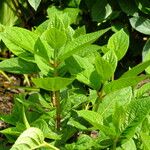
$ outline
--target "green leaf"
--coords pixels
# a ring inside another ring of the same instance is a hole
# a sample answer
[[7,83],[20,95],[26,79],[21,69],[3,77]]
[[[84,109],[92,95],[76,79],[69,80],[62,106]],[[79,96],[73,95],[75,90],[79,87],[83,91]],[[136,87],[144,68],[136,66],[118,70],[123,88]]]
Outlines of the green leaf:
[[10,150],[29,150],[33,149],[32,150],[42,147],[48,147],[50,150],[50,148],[55,150],[59,150],[57,148],[45,142],[44,141],[44,137],[43,132],[39,129],[34,127],[30,127],[30,128],[24,131],[18,138],[15,143]]
[[9,4],[8,1],[4,0],[1,0],[0,3],[1,3],[0,8],[0,12],[1,16],[0,19],[0,23],[6,26],[13,26],[17,20],[18,17],[17,16],[16,12],[12,10],[14,10],[14,7],[12,1],[9,1]]
[[143,0],[145,1],[141,0],[135,0],[138,7],[141,11],[147,14],[149,14],[150,12],[150,1],[148,0]]
[[120,147],[115,150],[130,150],[128,149],[133,150],[137,150],[136,145],[133,139],[129,139],[128,141],[121,145],[121,149]]
[[149,150],[150,148],[150,136],[145,133],[141,133],[141,136],[142,142],[144,146],[144,150]]
[[32,80],[36,86],[46,90],[55,91],[59,90],[64,88],[71,83],[72,83],[75,78],[70,78],[54,77],[48,77],[46,78],[33,78]]
[[76,38],[87,33],[86,32],[85,26],[83,26],[81,27],[76,29],[74,34],[73,37]]
[[150,60],[148,61],[144,61],[146,62],[141,63],[136,66],[132,68],[128,71],[124,73],[121,77],[122,78],[131,77],[132,76],[136,76],[142,72],[149,66],[150,66]]
[[150,27],[149,29],[150,24],[150,20],[143,17],[137,16],[138,17],[133,17],[130,19],[130,23],[133,28],[138,31],[144,34],[149,35],[150,35]]
[[93,111],[87,110],[79,110],[81,111],[77,111],[78,116],[81,117],[82,117],[94,126],[96,126],[102,123],[102,116],[98,113]]
[[50,128],[45,120],[38,118],[40,119],[35,120],[37,121],[32,122],[32,124],[31,125],[40,129],[43,133],[45,138],[53,139],[57,140],[60,139],[60,136],[53,132],[52,132]]
[[127,33],[122,29],[121,30],[117,32],[111,36],[108,42],[107,48],[111,50],[115,50],[114,51],[118,59],[119,60],[123,58],[123,57],[126,53],[128,49],[129,45],[129,37]]
[[129,103],[130,103],[132,96],[132,91],[131,87],[128,87],[124,88],[120,90],[113,92],[110,93],[106,95],[103,99],[102,103],[100,103],[98,110],[99,114],[103,116],[105,118],[109,117],[114,112],[116,104],[116,102],[118,106],[123,106]]
[[85,84],[95,89],[99,89],[99,88],[101,84],[100,76],[98,74],[95,70],[93,64],[91,64],[87,58],[78,56],[79,55],[73,55],[73,56],[68,58],[65,62],[66,62],[67,68],[72,75],[76,75],[76,79]]
[[[18,27],[9,27],[5,28],[5,32],[1,33],[2,39],[6,45],[11,51],[11,47],[12,45],[14,49],[14,46],[18,48],[18,50],[22,50],[20,49],[26,50],[32,53],[34,52],[34,45],[38,37],[38,35],[26,29]],[[6,40],[6,44],[5,42]]]
[[104,82],[110,79],[110,78],[113,74],[113,70],[112,67],[106,60],[99,56],[97,56],[95,60],[95,64],[96,70],[100,76],[102,81],[103,82]]
[[117,80],[115,80],[109,83],[104,85],[104,90],[106,94],[107,92],[107,94],[114,91],[124,88],[130,86],[134,86],[141,81],[149,77],[147,76],[140,76],[134,77],[130,76],[132,77],[120,78]]
[[39,38],[38,39],[37,41],[36,41],[34,49],[35,49],[34,51],[34,55],[35,61],[37,65],[40,69],[42,73],[43,74],[47,76],[48,75],[54,71],[52,70],[54,70],[52,65],[53,63],[52,59],[54,58],[54,50],[49,46],[47,42]]
[[113,50],[109,50],[108,53],[107,51],[103,57],[104,59],[105,60],[110,64],[114,74],[115,71],[117,66],[117,61],[118,63],[117,57],[114,51]]
[[138,89],[135,90],[135,97],[140,98],[138,97],[142,97],[145,93],[149,93],[150,89],[150,83],[149,82],[143,85],[143,86]]
[[136,5],[135,1],[127,0],[126,1],[122,0],[118,0],[118,2],[123,12],[124,12],[128,15],[132,15],[131,16],[135,15],[138,11],[138,9]]
[[11,59],[7,59],[1,62],[0,63],[0,70],[1,70],[12,73],[21,74],[25,74],[38,73],[39,71],[39,70],[36,64],[34,63],[29,62],[22,60],[24,59],[16,58],[9,58]]
[[76,38],[72,41],[67,44],[64,48],[65,49],[61,49],[61,51],[60,51],[58,59],[61,61],[62,61],[69,57],[78,52],[79,49],[80,51],[80,48],[88,44],[92,43],[106,32],[111,28],[109,28],[95,32],[83,35],[80,36]]
[[52,48],[55,49],[55,53],[58,53],[58,51],[66,42],[67,38],[65,34],[64,33],[64,32],[57,30],[59,29],[53,28],[51,28],[47,30],[42,34],[42,38],[45,39]]
[[[150,39],[148,40],[147,40],[146,44],[144,46],[142,54],[142,61],[149,61],[150,59]],[[148,67],[144,70],[149,74],[150,74],[150,67]]]
[[112,11],[111,5],[106,1],[108,0],[100,0],[102,1],[97,0],[94,4],[91,11],[92,19],[94,21],[101,22],[105,20],[111,15]]
[[146,97],[148,98],[136,99],[138,100],[132,100],[130,104],[129,105],[126,110],[126,114],[125,119],[123,125],[122,123],[120,138],[122,139],[126,139],[124,138],[130,139],[134,135],[137,128],[143,121],[149,113],[150,111],[150,107],[149,109],[150,103],[150,97]]
[[37,10],[37,9],[39,6],[41,2],[41,0],[28,0],[29,4],[35,9],[33,10]]

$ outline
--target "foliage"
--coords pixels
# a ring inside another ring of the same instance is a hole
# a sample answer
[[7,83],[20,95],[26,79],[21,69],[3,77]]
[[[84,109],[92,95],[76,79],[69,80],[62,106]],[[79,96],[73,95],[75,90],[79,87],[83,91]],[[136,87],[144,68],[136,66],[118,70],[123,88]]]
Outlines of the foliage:
[[[8,48],[13,54],[10,58],[0,62],[0,69],[9,73],[22,74],[27,74],[31,76],[31,84],[35,88],[39,88],[39,92],[32,92],[16,95],[14,98],[14,105],[12,113],[7,115],[0,115],[1,120],[9,124],[9,127],[0,131],[7,138],[9,143],[13,143],[12,149],[39,149],[43,150],[52,149],[72,149],[76,150],[93,149],[111,149],[115,150],[128,149],[149,149],[150,129],[149,115],[150,111],[149,82],[142,86],[137,86],[141,81],[149,79],[149,67],[150,63],[149,54],[150,46],[148,39],[142,51],[143,61],[135,65],[125,64],[131,69],[121,70],[120,65],[129,54],[136,49],[132,46],[134,39],[133,34],[145,36],[148,38],[149,32],[149,1],[134,0],[130,1],[122,1],[124,0],[113,1],[101,0],[103,1],[77,0],[60,1],[58,0],[50,1],[46,0],[42,1],[28,0],[29,1],[12,0],[12,4],[8,5],[4,0],[2,4],[3,17],[0,21],[0,39],[4,46],[4,50]],[[50,7],[45,9],[47,12],[47,19],[40,21],[35,19],[35,24],[30,26],[28,18],[32,13],[34,17],[39,13],[45,15],[42,10],[46,3]],[[8,23],[4,19],[9,9],[11,15]],[[13,8],[12,13],[9,7]],[[13,26],[15,24],[19,27]]]

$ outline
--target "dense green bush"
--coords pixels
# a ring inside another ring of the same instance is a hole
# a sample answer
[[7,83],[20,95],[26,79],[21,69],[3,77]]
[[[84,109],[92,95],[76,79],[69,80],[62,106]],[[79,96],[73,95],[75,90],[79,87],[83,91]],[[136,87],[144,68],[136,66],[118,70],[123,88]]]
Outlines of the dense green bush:
[[1,131],[12,145],[12,150],[31,149],[39,149],[43,150],[52,149],[72,150],[101,149],[111,149],[115,150],[142,149],[147,150],[150,146],[150,132],[149,111],[150,99],[149,95],[150,85],[149,83],[142,85],[138,83],[149,78],[150,52],[150,44],[148,39],[150,34],[150,19],[149,21],[150,8],[149,1],[136,0],[128,1],[119,0],[117,1],[97,0],[93,1],[87,0],[55,0],[51,1],[45,0],[28,0],[21,1],[17,0],[13,0],[9,3],[2,0],[0,24],[0,28],[1,50],[5,52],[6,48],[11,51],[11,58],[0,61],[0,70],[11,73],[31,75],[32,91],[27,94],[21,93],[14,97],[14,105],[12,113],[8,115],[0,115],[1,120],[9,124],[9,127]]

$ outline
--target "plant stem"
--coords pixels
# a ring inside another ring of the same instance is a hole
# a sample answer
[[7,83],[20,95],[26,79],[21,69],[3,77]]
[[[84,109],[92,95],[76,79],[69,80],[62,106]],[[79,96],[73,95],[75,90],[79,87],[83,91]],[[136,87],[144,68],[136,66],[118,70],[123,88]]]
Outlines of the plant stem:
[[116,138],[113,143],[113,147],[112,150],[116,150],[116,146],[117,144],[118,138]]
[[97,97],[93,110],[97,112],[100,104],[102,101],[103,95],[103,91],[99,91],[101,92],[97,92],[98,97]]
[[56,127],[57,131],[60,131],[60,125],[61,117],[60,112],[61,114],[60,103],[60,91],[53,91],[52,93],[53,95],[52,96],[53,104],[56,108]]

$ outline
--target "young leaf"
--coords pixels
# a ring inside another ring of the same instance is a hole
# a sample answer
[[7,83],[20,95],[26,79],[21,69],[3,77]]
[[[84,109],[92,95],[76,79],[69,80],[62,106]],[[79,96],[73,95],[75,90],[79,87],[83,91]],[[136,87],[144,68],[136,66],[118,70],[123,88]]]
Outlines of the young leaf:
[[53,61],[51,60],[55,57],[53,56],[54,54],[54,50],[49,46],[47,42],[39,38],[38,39],[37,41],[36,41],[34,49],[35,49],[34,51],[34,55],[35,61],[37,65],[40,69],[42,73],[42,74],[47,75],[48,75],[53,72],[53,65],[52,67]]
[[150,27],[149,29],[150,24],[150,20],[139,16],[135,16],[137,17],[133,17],[130,19],[130,23],[133,28],[138,31],[144,34],[149,35],[150,35]]
[[42,38],[45,39],[52,48],[55,49],[55,52],[59,50],[66,42],[67,38],[65,34],[64,33],[64,32],[57,30],[59,29],[53,28],[51,28],[47,30],[42,34]]
[[12,73],[21,74],[25,74],[38,73],[40,71],[36,64],[34,63],[28,62],[22,59],[18,58],[9,58],[11,59],[7,59],[1,62],[0,63],[0,70],[1,70]]
[[150,66],[150,60],[148,61],[144,61],[146,62],[141,63],[136,66],[132,68],[128,71],[124,73],[121,77],[122,78],[131,77],[132,76],[136,76],[142,72],[149,66]]
[[56,91],[64,88],[68,85],[73,82],[75,78],[70,78],[54,77],[48,77],[46,78],[33,78],[32,80],[36,86],[46,90],[52,91]]
[[107,94],[114,91],[124,88],[130,86],[134,86],[141,81],[147,78],[149,76],[139,76],[135,77],[131,76],[131,77],[124,78],[120,78],[117,80],[115,80],[109,83],[104,85],[104,90],[106,94],[107,92]]
[[97,71],[101,78],[102,82],[104,82],[108,80],[109,80],[113,73],[113,70],[111,65],[105,60],[101,57],[99,56],[97,56],[95,60],[96,71]]
[[[11,46],[13,46],[13,50],[15,45],[19,50],[23,49],[28,51],[32,53],[33,53],[34,49],[34,45],[38,37],[38,35],[26,29],[25,29],[18,27],[9,27],[5,28],[5,32],[1,33],[2,39],[4,42],[4,44],[6,40],[6,45],[11,51]],[[22,49],[19,49],[20,48]]]
[[117,61],[117,57],[114,51],[113,50],[109,50],[108,53],[107,51],[103,57],[104,59],[105,60],[111,65],[113,72],[114,73],[116,69],[118,60]]
[[41,0],[28,0],[29,3],[34,9],[36,11],[40,4]]
[[62,61],[71,56],[80,50],[80,48],[88,44],[92,43],[105,33],[111,28],[106,28],[108,29],[101,30],[96,32],[83,35],[80,36],[76,38],[72,41],[67,44],[64,48],[60,50],[58,59],[61,61]]
[[59,150],[57,148],[45,142],[44,141],[44,137],[43,132],[39,129],[34,127],[30,127],[30,128],[24,131],[18,138],[15,143],[10,150],[29,150],[34,149],[32,150],[42,147],[48,147],[55,150]]
[[111,50],[114,50],[115,53],[118,59],[118,60],[122,59],[122,58],[126,53],[128,49],[129,45],[129,37],[126,32],[122,29],[121,30],[111,36],[108,42],[107,48]]

